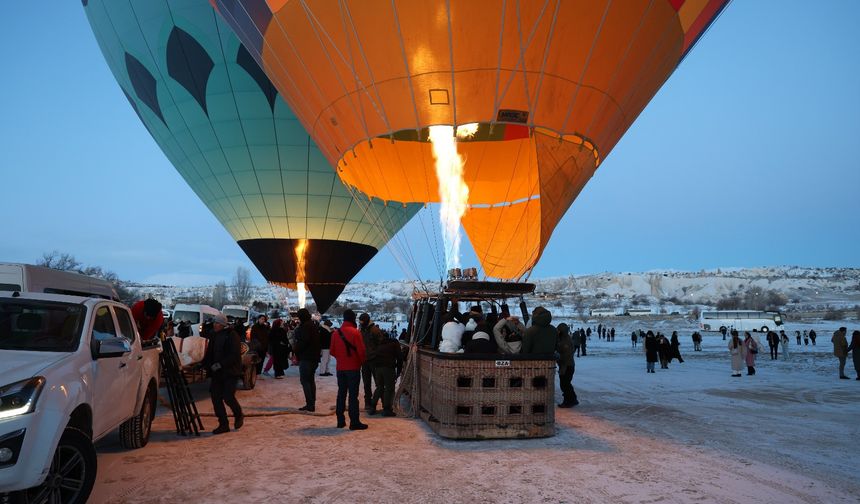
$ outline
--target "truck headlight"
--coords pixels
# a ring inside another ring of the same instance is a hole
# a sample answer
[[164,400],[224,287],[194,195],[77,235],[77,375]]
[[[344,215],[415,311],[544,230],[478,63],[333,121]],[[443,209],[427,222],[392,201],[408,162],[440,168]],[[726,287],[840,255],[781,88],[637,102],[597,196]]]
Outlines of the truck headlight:
[[45,378],[39,376],[0,387],[0,420],[33,412],[34,411],[36,403],[45,383]]

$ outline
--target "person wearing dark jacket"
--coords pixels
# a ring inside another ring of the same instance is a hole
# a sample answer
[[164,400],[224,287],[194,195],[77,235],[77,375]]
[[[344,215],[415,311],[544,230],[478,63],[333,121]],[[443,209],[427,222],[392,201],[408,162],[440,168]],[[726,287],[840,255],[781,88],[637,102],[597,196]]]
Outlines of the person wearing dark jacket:
[[644,342],[644,347],[646,358],[646,373],[655,373],[654,366],[658,359],[658,348],[657,341],[652,331],[647,331]]
[[212,434],[222,434],[230,431],[225,405],[230,407],[234,417],[234,427],[237,431],[242,427],[244,420],[242,409],[235,396],[236,384],[237,380],[242,374],[241,346],[240,337],[228,327],[228,323],[224,314],[219,314],[213,318],[213,329],[203,362],[203,366],[210,378],[210,393],[214,412],[219,422],[218,427],[213,430]]
[[498,353],[498,346],[491,341],[487,324],[481,323],[472,336],[471,340],[464,348],[464,353],[469,354],[493,354]]
[[[367,353],[371,355],[376,341],[381,341],[382,331],[376,324],[372,322],[368,313],[362,313],[359,317],[359,324],[358,328],[362,336]],[[372,366],[370,362],[365,362],[361,370],[361,379],[363,384],[364,394],[364,406],[366,411],[370,412],[372,404],[373,389],[371,382],[373,375]]]
[[556,349],[559,355],[557,362],[558,366],[559,382],[563,397],[562,403],[557,406],[560,408],[569,408],[579,404],[574,388],[572,384],[572,380],[575,370],[574,349],[569,327],[566,323],[560,323],[557,328],[558,334]]
[[771,360],[778,360],[778,351],[780,340],[779,335],[774,331],[768,331],[766,338],[769,347]]
[[268,319],[266,315],[261,315],[251,328],[250,335],[250,348],[254,350],[261,359],[257,364],[257,375],[262,374],[263,370],[264,362],[269,351],[269,336],[270,328],[268,323]]
[[301,308],[297,314],[301,324],[295,331],[295,339],[294,352],[299,363],[300,382],[302,386],[306,403],[304,407],[298,409],[302,411],[314,412],[316,399],[315,372],[320,360],[321,353],[319,333],[318,329],[307,309]]
[[680,353],[680,342],[676,331],[673,331],[670,341],[671,350],[669,362],[675,357],[679,362],[679,363],[683,363],[684,361]]
[[285,369],[289,368],[289,356],[291,349],[286,330],[283,327],[283,320],[277,319],[273,322],[273,326],[269,334],[269,341],[276,379],[283,379]]
[[324,320],[320,326],[321,358],[319,376],[333,376],[329,371],[330,355],[330,348],[332,333],[332,322],[329,320]]
[[671,353],[671,346],[668,339],[662,334],[658,333],[657,340],[657,348],[659,360],[661,364],[661,369],[668,369],[668,364],[670,359]]
[[555,352],[557,337],[557,330],[551,323],[552,318],[551,312],[541,306],[537,306],[532,313],[532,322],[531,327],[527,328],[523,336],[522,354],[545,354]]
[[855,371],[857,375],[856,380],[860,380],[860,331],[854,330],[852,334],[852,338],[850,344],[847,349],[847,352],[852,352],[852,358]]
[[382,400],[382,415],[388,417],[395,416],[393,409],[393,401],[395,389],[396,370],[400,363],[401,353],[401,345],[397,340],[389,338],[381,334],[371,336],[374,338],[373,350],[368,353],[367,359],[373,371],[373,377],[376,387],[372,395],[369,414],[375,414],[377,405],[380,399]]
[[350,422],[350,430],[363,430],[369,427],[360,422],[358,399],[358,393],[361,376],[360,372],[362,365],[366,359],[365,347],[361,334],[356,327],[356,316],[353,310],[348,309],[343,312],[343,323],[340,328],[334,331],[330,348],[331,354],[336,359],[336,370],[338,386],[336,405],[337,427],[342,428],[346,426],[345,410],[347,395],[349,399],[348,410]]

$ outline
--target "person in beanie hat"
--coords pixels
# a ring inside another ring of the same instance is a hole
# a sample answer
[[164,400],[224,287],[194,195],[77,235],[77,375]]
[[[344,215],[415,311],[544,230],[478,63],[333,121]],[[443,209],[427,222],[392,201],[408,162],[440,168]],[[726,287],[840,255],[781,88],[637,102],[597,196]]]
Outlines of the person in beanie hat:
[[235,396],[236,383],[242,372],[240,336],[231,329],[225,316],[219,313],[211,319],[213,330],[203,361],[203,366],[211,380],[210,387],[210,393],[214,412],[219,422],[218,427],[213,430],[212,434],[222,434],[230,431],[225,405],[230,407],[234,417],[234,426],[236,430],[242,427],[244,419],[242,409]]
[[560,408],[569,408],[579,404],[575,391],[572,384],[572,379],[575,371],[574,350],[569,327],[566,323],[562,323],[557,326],[558,336],[556,347],[556,351],[559,356],[557,361],[559,377],[559,382],[563,397],[562,403],[557,406]]
[[321,354],[319,331],[311,316],[310,312],[303,307],[297,314],[301,324],[295,331],[295,339],[294,352],[299,362],[300,383],[301,383],[306,403],[303,407],[298,409],[302,411],[314,412],[316,399],[315,372],[320,360]]
[[337,428],[346,427],[346,402],[348,395],[348,412],[351,430],[362,430],[367,429],[367,425],[360,422],[358,397],[359,385],[361,378],[360,371],[366,359],[366,352],[362,336],[356,326],[356,314],[352,309],[346,309],[343,314],[343,322],[340,328],[333,331],[330,349],[331,355],[336,359],[336,370],[338,389],[336,403]]

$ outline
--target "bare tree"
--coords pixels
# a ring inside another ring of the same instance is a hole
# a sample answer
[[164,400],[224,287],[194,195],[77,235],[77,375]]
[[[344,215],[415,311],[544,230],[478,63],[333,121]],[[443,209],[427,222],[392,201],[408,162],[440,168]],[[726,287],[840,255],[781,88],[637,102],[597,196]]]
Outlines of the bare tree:
[[64,271],[79,271],[81,264],[73,255],[66,253],[62,253],[56,250],[49,253],[43,253],[41,259],[36,262],[36,265]]
[[700,316],[701,312],[699,306],[695,306],[690,310],[689,315],[689,319],[692,320],[698,320]]
[[236,273],[233,279],[232,289],[232,296],[237,304],[246,305],[250,302],[252,295],[252,287],[249,269],[240,266],[237,268]]
[[586,306],[584,298],[582,295],[576,295],[573,299],[574,307],[580,319],[583,323],[587,323],[588,318],[590,314],[590,310],[588,306]]
[[228,295],[226,282],[220,281],[213,287],[212,296],[212,306],[213,306],[219,309],[227,303]]

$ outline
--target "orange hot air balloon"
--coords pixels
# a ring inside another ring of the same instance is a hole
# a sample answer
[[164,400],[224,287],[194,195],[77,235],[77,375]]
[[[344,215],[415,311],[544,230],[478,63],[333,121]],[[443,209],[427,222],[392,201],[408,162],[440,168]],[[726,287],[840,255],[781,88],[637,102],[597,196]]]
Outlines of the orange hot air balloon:
[[536,264],[554,228],[599,165],[725,5],[728,0],[534,0],[385,0],[213,0],[214,4],[263,67],[345,183],[365,193],[386,200],[413,202],[441,201],[428,128],[435,125],[468,126],[473,134],[456,143],[464,163],[463,178],[468,187],[468,210],[461,220],[487,276],[510,279],[522,276]]

